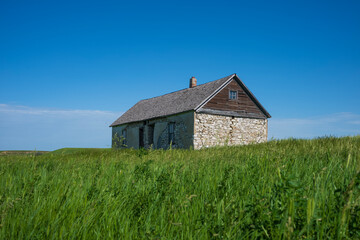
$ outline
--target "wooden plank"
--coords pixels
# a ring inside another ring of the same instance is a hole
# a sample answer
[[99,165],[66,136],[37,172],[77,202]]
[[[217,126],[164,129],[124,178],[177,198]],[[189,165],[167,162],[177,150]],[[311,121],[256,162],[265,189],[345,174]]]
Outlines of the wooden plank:
[[[262,112],[258,107],[251,99],[242,88],[235,80],[232,80],[227,86],[216,95],[207,103],[205,104],[204,108],[216,110],[231,111],[243,111],[246,113],[255,114],[261,116],[265,116]],[[230,90],[238,92],[238,99],[234,100],[229,99],[229,92]]]

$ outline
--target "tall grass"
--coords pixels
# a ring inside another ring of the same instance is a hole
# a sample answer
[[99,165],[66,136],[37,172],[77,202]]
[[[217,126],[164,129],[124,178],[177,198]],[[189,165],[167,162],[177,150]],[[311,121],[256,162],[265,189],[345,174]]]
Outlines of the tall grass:
[[38,156],[0,156],[0,239],[9,239],[193,239],[360,239],[360,137],[333,138],[333,137],[310,140],[276,140],[263,144],[235,147],[221,147],[196,151],[186,150],[99,150],[66,149]]

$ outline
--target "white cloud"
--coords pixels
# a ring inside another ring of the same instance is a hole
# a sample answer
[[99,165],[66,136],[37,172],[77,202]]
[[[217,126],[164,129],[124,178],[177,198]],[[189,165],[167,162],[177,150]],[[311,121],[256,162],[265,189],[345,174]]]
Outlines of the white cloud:
[[29,150],[33,149],[44,150],[52,150],[64,147],[110,147],[111,141],[111,128],[108,126],[119,117],[122,113],[118,112],[91,110],[73,110],[34,108],[26,106],[17,106],[4,104],[0,104],[0,150]]
[[340,136],[355,135],[360,134],[360,129],[358,125],[360,124],[360,115],[352,113],[345,112],[343,113],[337,113],[329,115],[312,117],[306,118],[282,118],[274,118],[269,120],[269,138],[287,138],[291,137],[300,138],[311,138],[321,136]]
[[0,114],[4,113],[5,114],[16,113],[14,114],[43,115],[47,115],[51,114],[52,115],[67,116],[82,115],[80,116],[89,115],[112,115],[115,113],[113,112],[108,111],[90,110],[69,110],[51,109],[33,108],[25,106],[14,105],[0,104]]

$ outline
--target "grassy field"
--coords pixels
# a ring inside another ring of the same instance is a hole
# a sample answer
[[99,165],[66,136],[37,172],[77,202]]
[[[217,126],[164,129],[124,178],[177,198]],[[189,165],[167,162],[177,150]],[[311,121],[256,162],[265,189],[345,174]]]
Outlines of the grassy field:
[[45,153],[48,153],[48,151],[35,151],[23,150],[17,151],[12,150],[8,151],[0,151],[0,156],[5,155],[33,155],[33,154],[37,155],[41,155]]
[[157,150],[63,149],[40,155],[0,155],[0,239],[191,239],[360,239],[360,137],[334,138],[330,137],[311,140],[276,140],[263,144],[235,147],[223,147],[200,150]]

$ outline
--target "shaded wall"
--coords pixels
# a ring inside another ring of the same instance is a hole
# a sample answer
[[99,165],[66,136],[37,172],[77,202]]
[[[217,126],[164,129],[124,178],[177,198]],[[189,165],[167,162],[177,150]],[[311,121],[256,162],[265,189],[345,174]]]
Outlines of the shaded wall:
[[[167,149],[170,147],[169,140],[169,134],[168,127],[170,123],[174,123],[174,142],[172,145],[173,148],[188,148],[193,147],[194,121],[194,112],[190,111],[165,117],[145,121],[126,124],[112,127],[112,146],[116,148],[123,147],[133,148],[138,149],[140,146],[139,132],[141,127],[143,130],[143,141],[145,149],[149,147]],[[126,147],[121,143],[122,138],[121,134],[123,129],[127,130]],[[154,137],[150,139],[152,135]]]

